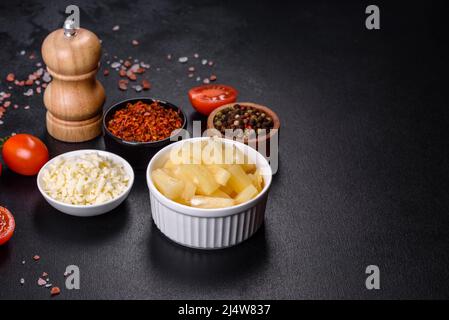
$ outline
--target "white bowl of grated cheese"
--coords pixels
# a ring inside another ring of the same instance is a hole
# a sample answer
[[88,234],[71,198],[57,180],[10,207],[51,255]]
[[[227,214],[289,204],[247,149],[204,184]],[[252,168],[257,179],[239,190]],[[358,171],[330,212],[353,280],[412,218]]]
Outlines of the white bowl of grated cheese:
[[87,149],[64,153],[52,159],[42,167],[37,177],[37,184],[39,190],[48,203],[56,209],[70,215],[85,217],[99,215],[111,211],[122,203],[128,195],[134,182],[134,173],[132,168],[126,160],[112,153],[99,150],[91,150]]

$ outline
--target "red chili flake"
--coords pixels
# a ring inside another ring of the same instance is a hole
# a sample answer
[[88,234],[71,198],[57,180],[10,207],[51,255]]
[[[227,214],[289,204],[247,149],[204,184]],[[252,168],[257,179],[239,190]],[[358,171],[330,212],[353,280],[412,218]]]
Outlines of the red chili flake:
[[126,71],[124,69],[120,69],[119,74],[120,77],[125,77],[126,75]]
[[23,81],[18,81],[17,85],[20,86],[24,86],[25,85],[25,81],[21,80]]
[[33,260],[37,261],[41,258],[40,257],[39,255],[35,255],[34,257],[33,255]]
[[59,287],[52,287],[50,292],[51,294],[51,296],[59,295],[60,293],[61,292]]
[[217,79],[216,75],[211,75],[209,79],[211,80],[209,81],[216,81]]
[[40,94],[42,90],[41,87],[37,86],[39,87],[36,87],[36,91],[39,95]]
[[6,78],[6,81],[11,82],[13,82],[15,79],[15,75],[13,73],[9,73]]
[[128,68],[133,64],[128,60],[127,60],[122,64],[127,68]]
[[178,112],[170,108],[166,108],[155,101],[150,105],[140,101],[133,104],[128,103],[126,107],[115,112],[111,120],[109,121],[107,126],[111,133],[120,138],[127,141],[149,142],[162,140],[168,138],[174,130],[181,128],[182,124],[182,120]]
[[139,44],[140,43],[136,40],[132,40],[132,45],[134,46],[138,46]]
[[25,81],[25,85],[29,86],[33,85],[34,81],[30,79],[29,79]]
[[137,78],[135,74],[131,71],[128,71],[126,75],[127,75],[127,76],[131,81],[135,81]]
[[142,86],[143,90],[149,90],[151,88],[151,84],[150,83],[148,80],[144,79],[143,81],[142,79]]
[[43,275],[41,276],[46,278],[48,275],[48,273],[47,272],[43,272],[42,274]]
[[6,99],[11,97],[11,93],[4,93],[2,97],[4,98],[2,99]]
[[105,69],[103,72],[104,77],[105,76],[108,76],[109,74],[109,69]]
[[44,88],[48,87],[47,86],[47,83],[42,83],[41,87]]
[[3,104],[4,107],[7,108],[11,105],[11,101],[5,101]]
[[122,79],[121,81],[120,79],[118,83],[119,89],[124,91],[128,89],[128,80],[124,80]]
[[139,74],[141,74],[145,72],[145,69],[141,67],[137,68],[134,72],[134,73]]

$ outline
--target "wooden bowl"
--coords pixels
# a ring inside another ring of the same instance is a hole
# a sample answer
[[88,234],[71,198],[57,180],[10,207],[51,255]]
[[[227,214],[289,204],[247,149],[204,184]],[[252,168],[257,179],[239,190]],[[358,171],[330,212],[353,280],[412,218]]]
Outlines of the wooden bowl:
[[214,125],[214,118],[216,114],[226,108],[231,107],[237,104],[242,105],[249,106],[263,112],[267,114],[272,118],[273,122],[273,129],[276,129],[276,131],[270,130],[269,134],[259,137],[255,139],[251,139],[245,138],[243,143],[247,144],[257,142],[267,141],[268,144],[270,140],[275,134],[278,134],[280,127],[280,122],[279,118],[275,112],[269,108],[265,106],[250,102],[236,102],[224,105],[212,111],[212,113],[208,116],[207,123],[207,129],[216,129]]

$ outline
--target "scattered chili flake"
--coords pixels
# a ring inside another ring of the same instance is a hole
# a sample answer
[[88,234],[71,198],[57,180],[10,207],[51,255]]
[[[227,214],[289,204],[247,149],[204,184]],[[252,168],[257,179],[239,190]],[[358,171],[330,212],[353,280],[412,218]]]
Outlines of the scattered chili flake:
[[6,81],[11,82],[13,82],[15,79],[15,75],[13,73],[9,73],[6,78]]
[[103,72],[104,77],[105,76],[108,76],[109,74],[109,69],[105,69]]
[[112,118],[108,123],[108,128],[111,133],[120,138],[126,141],[145,142],[150,142],[162,140],[168,138],[174,130],[181,128],[182,124],[182,120],[178,112],[170,108],[166,108],[156,101],[148,105],[140,100],[134,104],[128,103],[126,107],[115,112]]
[[42,275],[42,277],[47,277],[48,275],[48,273],[47,272],[43,272]]
[[129,80],[134,81],[138,78],[136,76],[132,71],[128,71],[126,74]]
[[120,77],[125,77],[127,74],[125,69],[120,69],[119,74]]
[[140,43],[136,40],[132,40],[132,45],[134,46],[138,46],[139,44]]
[[217,79],[216,75],[211,75],[209,79],[211,80],[209,81],[216,81]]
[[34,81],[31,79],[29,79],[25,81],[25,85],[29,86],[33,85]]
[[151,88],[151,84],[150,83],[148,80],[144,79],[143,81],[142,79],[142,86],[143,90],[149,90]]
[[41,278],[39,278],[37,282],[38,286],[43,286],[47,284],[47,281]]
[[127,68],[131,67],[132,63],[128,60],[127,60],[122,64]]
[[51,296],[59,295],[60,293],[60,288],[58,287],[52,287],[50,292],[51,294]]
[[121,81],[120,79],[118,83],[119,89],[124,91],[128,89],[128,80],[124,80],[122,79]]
[[34,255],[33,258],[33,260],[37,261],[40,260],[40,256],[38,255]]

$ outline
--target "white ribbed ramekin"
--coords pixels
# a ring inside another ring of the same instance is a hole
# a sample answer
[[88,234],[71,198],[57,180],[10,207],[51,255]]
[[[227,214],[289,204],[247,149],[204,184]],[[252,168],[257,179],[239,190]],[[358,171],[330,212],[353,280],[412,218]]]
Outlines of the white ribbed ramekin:
[[185,143],[212,138],[205,138],[196,138],[179,141],[168,146],[159,151],[151,160],[146,171],[146,177],[150,195],[152,216],[156,225],[168,238],[182,245],[194,248],[205,249],[218,249],[233,246],[247,239],[255,233],[263,223],[267,199],[272,178],[272,172],[269,164],[262,154],[242,143],[222,138],[223,143],[236,145],[241,151],[246,151],[249,158],[256,162],[256,166],[261,169],[264,182],[264,188],[255,198],[245,203],[227,208],[211,209],[196,208],[180,204],[167,198],[158,191],[151,178],[151,171],[161,167],[169,157],[171,149]]

